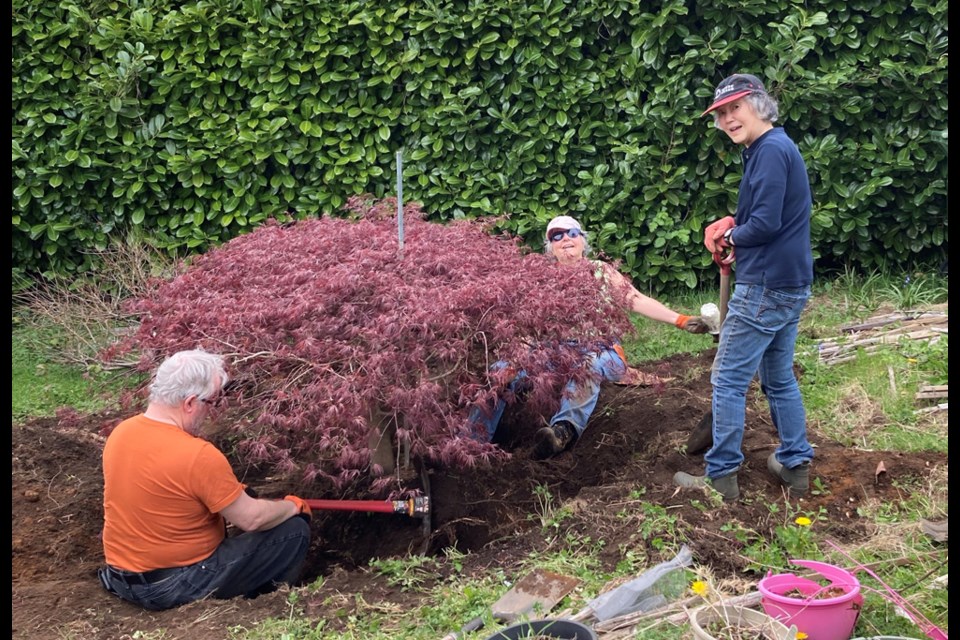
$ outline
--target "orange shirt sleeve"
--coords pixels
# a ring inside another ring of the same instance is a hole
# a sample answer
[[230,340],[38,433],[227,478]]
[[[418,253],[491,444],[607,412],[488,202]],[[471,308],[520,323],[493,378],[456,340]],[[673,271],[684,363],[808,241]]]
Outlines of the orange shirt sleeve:
[[239,497],[243,490],[243,486],[236,477],[225,455],[210,443],[204,443],[193,467],[193,475],[194,491],[199,500],[213,513],[218,513],[231,504]]

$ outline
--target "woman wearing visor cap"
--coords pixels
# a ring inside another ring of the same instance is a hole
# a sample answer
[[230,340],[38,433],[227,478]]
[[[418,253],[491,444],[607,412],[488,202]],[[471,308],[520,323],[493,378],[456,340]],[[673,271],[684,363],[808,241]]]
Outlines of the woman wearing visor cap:
[[[626,277],[607,262],[587,258],[590,251],[587,235],[578,221],[571,216],[563,215],[554,218],[548,223],[545,234],[547,255],[555,259],[559,268],[571,267],[586,261],[593,263],[595,275],[604,282],[605,287],[624,293],[616,298],[624,301],[627,310],[695,334],[707,333],[709,329],[701,317],[684,315],[672,310],[656,300],[639,292]],[[561,398],[559,411],[549,420],[549,424],[539,429],[533,454],[535,458],[544,459],[562,452],[571,446],[583,432],[599,398],[601,381],[620,381],[627,373],[626,357],[618,339],[610,339],[608,348],[583,353],[593,374],[580,384],[569,381]],[[485,434],[488,441],[492,439],[505,408],[505,402],[501,399],[494,408],[475,407],[470,416],[471,433]],[[523,378],[525,373],[520,372],[513,384]],[[506,367],[506,363],[499,362],[493,367]]]

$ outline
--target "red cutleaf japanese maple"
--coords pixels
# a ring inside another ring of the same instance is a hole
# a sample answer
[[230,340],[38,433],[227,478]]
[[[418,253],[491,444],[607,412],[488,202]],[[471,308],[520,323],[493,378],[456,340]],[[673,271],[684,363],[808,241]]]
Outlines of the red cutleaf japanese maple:
[[[524,397],[531,410],[548,416],[556,410],[566,380],[587,375],[570,340],[585,344],[597,338],[624,335],[635,328],[608,291],[605,296],[589,262],[579,269],[562,269],[544,255],[528,251],[514,238],[491,234],[483,222],[462,220],[443,224],[426,222],[417,204],[405,204],[403,249],[398,242],[395,200],[352,199],[347,207],[354,219],[326,217],[282,225],[270,223],[195,258],[183,273],[130,305],[141,321],[137,332],[112,349],[113,354],[138,350],[144,371],[180,349],[200,348],[224,354],[237,385],[232,408],[239,453],[251,462],[272,464],[282,474],[302,473],[306,479],[324,478],[342,485],[371,471],[371,434],[384,433],[412,457],[438,465],[463,467],[506,454],[495,446],[462,436],[470,406],[504,392],[513,371],[526,370],[533,386]],[[492,373],[489,367],[499,360],[509,361],[513,369]]]

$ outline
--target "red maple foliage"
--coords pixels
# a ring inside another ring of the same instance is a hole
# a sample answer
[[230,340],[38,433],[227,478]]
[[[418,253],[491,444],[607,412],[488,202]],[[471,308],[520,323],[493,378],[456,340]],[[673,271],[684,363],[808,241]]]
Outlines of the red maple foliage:
[[444,224],[427,222],[417,203],[404,204],[404,247],[398,241],[395,199],[354,198],[347,203],[347,218],[323,217],[283,225],[272,222],[195,258],[179,277],[159,284],[150,296],[133,301],[130,310],[140,317],[139,330],[110,349],[110,356],[139,352],[141,371],[153,369],[163,357],[182,349],[201,348],[226,355],[234,385],[231,402],[238,453],[252,463],[272,465],[283,476],[301,472],[305,480],[327,479],[340,487],[383,470],[372,465],[372,435],[387,434],[397,450],[431,464],[461,468],[509,454],[494,445],[462,436],[471,406],[502,394],[510,403],[516,399],[507,390],[511,369],[492,373],[489,367],[500,359],[527,373],[533,386],[524,394],[526,409],[548,416],[557,410],[565,381],[587,375],[576,347],[603,337],[627,335],[636,329],[617,301],[601,293],[600,284],[587,260],[581,269],[561,269],[550,259],[523,246],[516,238],[492,234],[484,221],[459,220]]

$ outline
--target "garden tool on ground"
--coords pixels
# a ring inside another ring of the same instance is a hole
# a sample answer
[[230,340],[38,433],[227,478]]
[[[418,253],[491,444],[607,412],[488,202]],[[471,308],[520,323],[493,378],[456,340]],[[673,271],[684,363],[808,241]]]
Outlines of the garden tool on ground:
[[[536,569],[521,579],[492,605],[491,609],[494,620],[504,623],[512,623],[522,616],[530,614],[542,615],[548,612],[581,582],[578,578],[566,576],[541,569]],[[440,640],[456,640],[463,638],[465,634],[484,627],[484,616],[477,616],[462,626],[458,632],[451,632]]]

